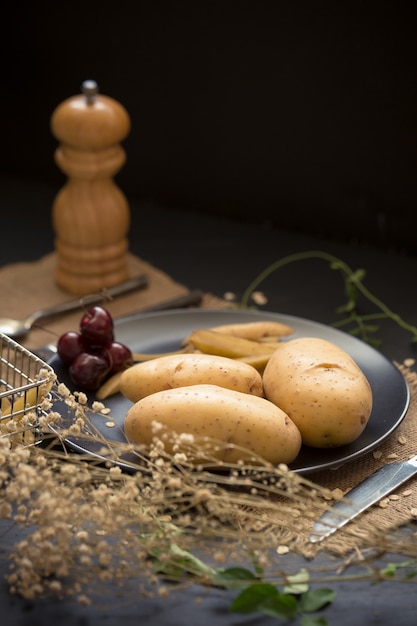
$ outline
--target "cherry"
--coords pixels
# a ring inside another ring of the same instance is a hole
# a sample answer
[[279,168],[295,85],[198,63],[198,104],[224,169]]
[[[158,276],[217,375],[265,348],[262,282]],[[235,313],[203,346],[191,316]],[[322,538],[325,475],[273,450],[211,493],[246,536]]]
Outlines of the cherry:
[[109,374],[111,370],[110,362],[105,350],[94,352],[82,352],[74,359],[69,368],[69,374],[74,384],[81,389],[87,391],[96,391],[104,381]]
[[72,331],[68,331],[61,336],[58,341],[57,346],[57,352],[62,361],[66,365],[70,365],[75,358],[81,353],[85,350],[85,345],[82,337],[79,332]]
[[109,358],[111,365],[111,375],[128,368],[133,364],[133,358],[131,350],[124,344],[117,341],[114,341],[104,347],[109,354]]
[[79,332],[71,331],[66,332],[58,339],[57,350],[59,356],[64,364],[69,367],[70,378],[79,390],[90,391],[94,392],[112,375],[133,365],[133,356],[131,350],[124,344],[114,340],[114,328],[112,316],[107,310],[99,306],[92,306],[81,318]]
[[93,306],[87,310],[85,314],[82,316],[80,324],[80,332],[86,345],[90,347],[106,345],[111,343],[114,339],[113,320],[111,315],[105,308],[98,306]]

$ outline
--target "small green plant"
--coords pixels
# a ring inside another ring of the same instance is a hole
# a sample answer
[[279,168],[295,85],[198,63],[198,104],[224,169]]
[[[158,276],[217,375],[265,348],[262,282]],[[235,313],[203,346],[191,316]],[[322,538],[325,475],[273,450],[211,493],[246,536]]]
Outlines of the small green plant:
[[182,576],[196,576],[200,582],[233,591],[238,592],[228,609],[232,612],[242,614],[260,613],[272,617],[287,620],[293,620],[300,617],[300,626],[327,626],[328,622],[323,616],[313,615],[334,601],[336,592],[328,588],[310,589],[310,573],[304,568],[294,575],[288,575],[284,584],[280,586],[271,583],[266,580],[263,570],[258,563],[254,563],[254,571],[241,567],[235,567],[214,569],[188,551],[181,548],[175,543],[171,543],[168,548],[153,550],[152,555],[154,562],[153,569],[155,573],[166,576],[171,580],[181,580]]
[[231,611],[242,614],[253,613],[259,613],[273,617],[288,620],[293,620],[300,617],[300,626],[326,626],[328,622],[323,616],[311,615],[323,609],[335,599],[336,593],[328,588],[309,589],[309,574],[307,570],[303,569],[295,575],[287,577],[287,582],[282,589],[271,583],[260,581],[253,574],[251,579],[251,572],[247,570],[226,569],[219,571],[216,577],[216,581],[222,581],[225,586],[231,588],[227,581],[231,582],[233,589],[238,576],[245,584],[230,606]]
[[[346,302],[337,308],[336,312],[345,316],[342,320],[334,323],[334,327],[344,328],[351,327],[349,331],[352,335],[359,336],[368,343],[376,347],[380,345],[380,341],[373,335],[379,330],[379,326],[373,322],[385,319],[393,321],[403,329],[411,334],[413,343],[417,343],[417,327],[405,321],[365,287],[364,281],[366,274],[364,269],[353,270],[342,260],[329,253],[318,250],[311,250],[289,255],[280,259],[273,263],[264,270],[249,284],[242,297],[241,306],[247,308],[254,293],[265,279],[273,273],[291,263],[317,258],[327,262],[331,270],[340,272],[343,277]],[[376,312],[368,314],[360,314],[357,305],[360,294],[376,307]]]

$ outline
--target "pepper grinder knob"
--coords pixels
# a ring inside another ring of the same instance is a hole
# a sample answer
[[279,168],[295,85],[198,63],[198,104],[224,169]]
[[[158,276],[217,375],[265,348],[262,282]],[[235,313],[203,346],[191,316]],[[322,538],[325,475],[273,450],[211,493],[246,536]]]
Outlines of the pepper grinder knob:
[[55,162],[67,176],[67,180],[56,196],[52,208],[52,221],[55,234],[55,248],[57,257],[55,275],[56,283],[66,291],[81,295],[91,293],[121,283],[129,277],[128,264],[128,232],[130,224],[130,210],[126,197],[112,179],[126,161],[126,155],[120,143],[130,132],[130,118],[122,105],[111,98],[100,94],[97,83],[90,79],[82,83],[81,94],[67,99],[56,108],[51,118],[51,132],[60,142],[55,152]]
[[81,88],[82,92],[85,96],[88,104],[93,104],[95,100],[98,93],[98,86],[95,80],[86,80],[82,82]]

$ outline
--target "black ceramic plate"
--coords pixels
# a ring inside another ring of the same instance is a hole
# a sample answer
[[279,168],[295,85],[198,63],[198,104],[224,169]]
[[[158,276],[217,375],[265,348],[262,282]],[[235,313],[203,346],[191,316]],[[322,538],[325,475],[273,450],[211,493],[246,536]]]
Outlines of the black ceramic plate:
[[[296,460],[289,466],[296,472],[305,474],[337,467],[363,455],[375,448],[394,432],[405,416],[409,403],[409,389],[401,372],[385,357],[375,349],[350,335],[319,323],[296,317],[256,311],[187,309],[137,315],[116,323],[116,339],[130,346],[133,351],[155,353],[176,350],[185,336],[193,330],[223,324],[261,320],[274,320],[291,326],[295,332],[290,337],[311,336],[324,338],[340,346],[357,362],[367,377],[372,388],[374,401],[372,413],[366,428],[356,441],[346,446],[332,449],[317,449],[304,446]],[[102,416],[91,416],[94,426],[110,447],[125,440],[123,434],[123,419],[131,403],[119,394],[105,401],[118,427],[109,428]],[[73,449],[100,459],[103,442],[71,436],[65,442]],[[67,373],[62,366],[59,357],[55,356],[50,361],[60,380],[72,388]],[[129,469],[132,460],[127,457],[117,458],[116,462]],[[73,419],[70,413],[65,421]],[[95,400],[92,395],[88,401]]]

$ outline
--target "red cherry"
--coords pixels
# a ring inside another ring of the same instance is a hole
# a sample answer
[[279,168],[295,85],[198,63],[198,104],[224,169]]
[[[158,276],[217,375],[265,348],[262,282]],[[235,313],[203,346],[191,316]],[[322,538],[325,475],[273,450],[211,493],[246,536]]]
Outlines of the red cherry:
[[131,350],[124,344],[116,341],[112,341],[105,349],[109,354],[109,358],[111,365],[111,375],[128,368],[133,364],[133,358]]
[[83,352],[76,357],[69,367],[69,372],[71,379],[78,389],[86,391],[96,391],[104,381],[111,371],[111,366],[105,350],[92,353]]
[[68,331],[61,336],[58,341],[57,346],[57,352],[62,361],[66,365],[70,365],[75,358],[81,353],[85,351],[85,347],[83,339],[80,333],[73,331]]
[[91,347],[107,345],[112,342],[114,338],[113,321],[111,314],[104,308],[99,306],[92,306],[83,316],[80,323],[80,332],[87,346]]

